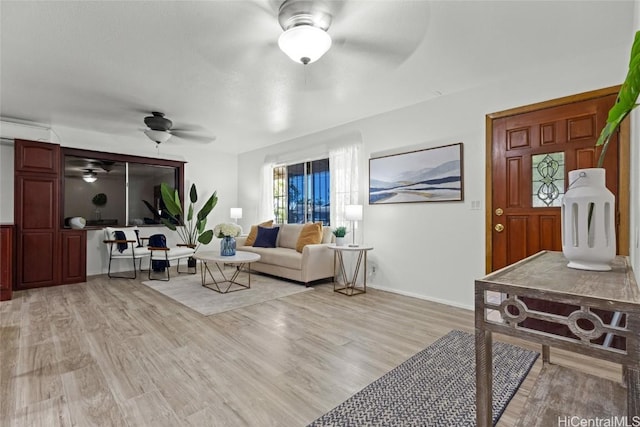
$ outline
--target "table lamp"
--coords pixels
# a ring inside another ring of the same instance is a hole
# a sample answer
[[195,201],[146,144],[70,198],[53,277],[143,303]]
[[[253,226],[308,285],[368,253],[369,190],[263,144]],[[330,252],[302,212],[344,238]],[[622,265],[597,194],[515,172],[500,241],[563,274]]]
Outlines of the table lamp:
[[237,220],[240,218],[242,218],[242,208],[230,208],[230,218],[233,219],[236,224],[237,224]]
[[362,220],[363,216],[363,205],[345,205],[345,219],[352,222],[352,243],[348,246],[355,247],[359,246],[355,242],[355,233],[357,225],[357,221]]

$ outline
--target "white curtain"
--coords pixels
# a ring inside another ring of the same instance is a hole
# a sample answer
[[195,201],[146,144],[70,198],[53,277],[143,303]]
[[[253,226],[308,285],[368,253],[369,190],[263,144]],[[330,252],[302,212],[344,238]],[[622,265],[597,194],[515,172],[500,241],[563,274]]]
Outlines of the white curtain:
[[262,190],[258,210],[258,222],[267,221],[274,218],[273,182],[273,169],[275,165],[274,163],[265,163],[262,168],[261,177],[261,186]]
[[347,224],[344,216],[345,206],[351,204],[360,204],[359,199],[359,188],[360,176],[359,178],[361,145],[359,144],[352,145],[331,149],[329,153],[331,180],[331,187],[330,191],[331,203],[331,223],[332,227],[345,226],[349,228],[351,224]]

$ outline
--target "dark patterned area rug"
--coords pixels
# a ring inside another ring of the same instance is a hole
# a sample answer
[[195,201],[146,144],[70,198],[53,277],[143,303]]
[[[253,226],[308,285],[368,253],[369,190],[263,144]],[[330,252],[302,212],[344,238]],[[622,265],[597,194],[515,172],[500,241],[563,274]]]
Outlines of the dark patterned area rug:
[[[465,332],[454,330],[449,333],[363,389],[329,412],[316,420],[310,426],[460,426],[475,426],[475,345],[474,336]],[[495,425],[538,357],[538,353],[509,344],[494,342],[493,347],[493,421]]]

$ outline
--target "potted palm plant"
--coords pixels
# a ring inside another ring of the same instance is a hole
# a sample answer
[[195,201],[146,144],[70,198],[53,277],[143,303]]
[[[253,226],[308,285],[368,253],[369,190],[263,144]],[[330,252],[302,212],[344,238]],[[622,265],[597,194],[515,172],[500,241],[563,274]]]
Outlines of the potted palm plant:
[[[214,234],[212,229],[206,229],[207,217],[216,205],[218,200],[217,192],[214,192],[199,210],[195,213],[195,205],[198,200],[197,192],[195,184],[191,185],[189,196],[190,202],[186,214],[186,216],[181,203],[178,190],[170,187],[165,183],[161,183],[161,195],[168,218],[162,217],[160,218],[163,224],[170,229],[177,232],[185,245],[197,250],[201,244],[207,244],[211,242]],[[195,259],[192,264],[195,265]]]
[[637,102],[640,91],[640,30],[635,34],[627,76],[620,89],[615,103],[609,111],[606,124],[599,136],[595,146],[603,146],[596,168],[574,170],[568,173],[569,186],[562,201],[562,213],[563,253],[569,261],[568,267],[580,269],[605,271],[611,269],[610,264],[615,257],[616,251],[614,213],[614,196],[605,186],[605,171],[602,167],[610,140],[626,117],[638,106]]

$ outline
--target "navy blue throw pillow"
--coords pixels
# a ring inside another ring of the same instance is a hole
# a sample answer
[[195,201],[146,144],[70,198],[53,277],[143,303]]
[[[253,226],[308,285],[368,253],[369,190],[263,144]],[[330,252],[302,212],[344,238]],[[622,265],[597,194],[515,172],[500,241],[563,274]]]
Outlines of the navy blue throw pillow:
[[258,229],[256,239],[252,247],[276,248],[276,241],[279,231],[279,227],[268,228],[266,227],[258,226]]

